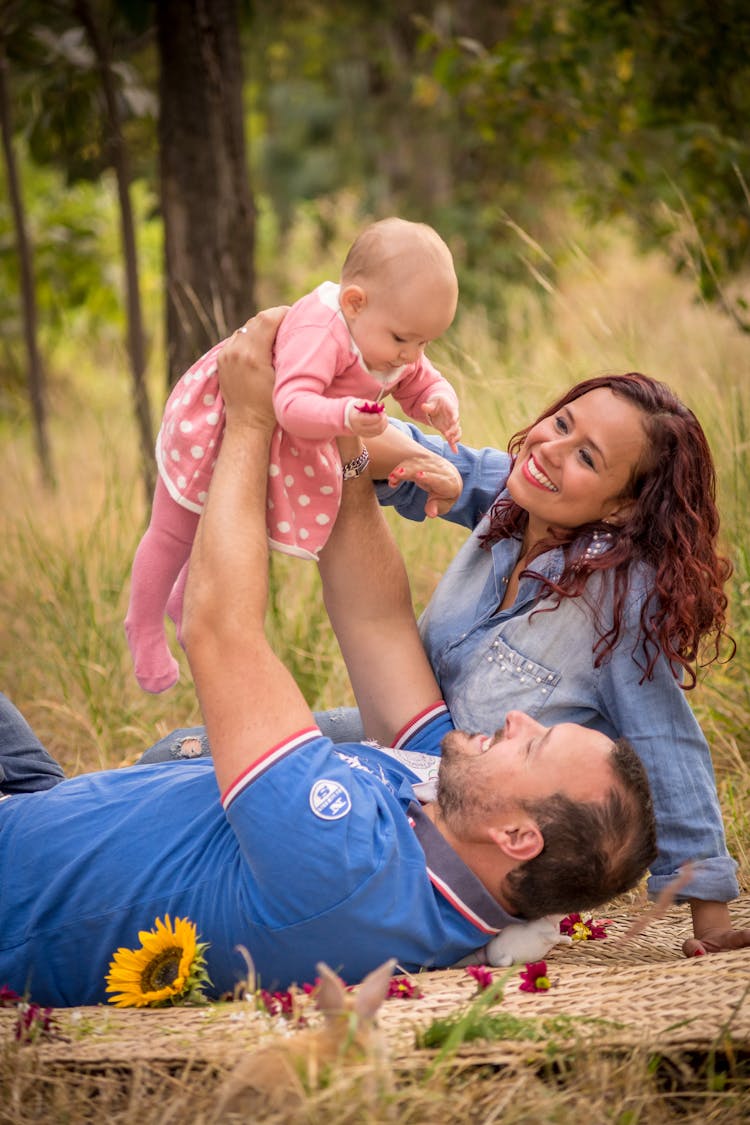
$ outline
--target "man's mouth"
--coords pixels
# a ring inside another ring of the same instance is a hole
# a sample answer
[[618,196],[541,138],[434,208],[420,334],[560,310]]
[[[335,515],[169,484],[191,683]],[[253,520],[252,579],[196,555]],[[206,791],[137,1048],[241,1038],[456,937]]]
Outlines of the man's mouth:
[[470,741],[478,745],[478,756],[487,752],[497,740],[497,734],[489,736],[478,733],[472,733],[469,737]]

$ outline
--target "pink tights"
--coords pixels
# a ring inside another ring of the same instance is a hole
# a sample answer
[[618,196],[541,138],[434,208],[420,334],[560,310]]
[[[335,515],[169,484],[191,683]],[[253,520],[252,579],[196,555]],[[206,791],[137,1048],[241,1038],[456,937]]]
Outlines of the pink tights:
[[199,517],[172,499],[160,478],[155,490],[150,523],[136,551],[132,570],[130,598],[125,624],[125,629],[139,684],[146,692],[159,693],[171,688],[179,680],[179,666],[168,647],[164,624],[165,613],[176,623],[178,640],[181,644],[182,603],[187,575],[187,565]]

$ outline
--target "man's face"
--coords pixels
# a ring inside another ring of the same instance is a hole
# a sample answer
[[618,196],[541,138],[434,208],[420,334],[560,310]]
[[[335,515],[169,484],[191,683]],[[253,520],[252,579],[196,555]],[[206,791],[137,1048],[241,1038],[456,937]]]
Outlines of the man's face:
[[445,819],[455,831],[466,831],[500,809],[560,793],[575,801],[597,802],[603,799],[615,783],[610,761],[613,744],[607,736],[575,724],[568,723],[546,728],[523,712],[508,712],[503,728],[490,736],[453,731],[443,740],[438,782],[438,804]]

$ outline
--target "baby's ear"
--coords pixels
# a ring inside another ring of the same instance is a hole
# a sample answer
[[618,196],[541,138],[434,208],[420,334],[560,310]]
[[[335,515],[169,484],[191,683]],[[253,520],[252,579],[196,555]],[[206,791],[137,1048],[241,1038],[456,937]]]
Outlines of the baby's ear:
[[333,1014],[343,1011],[346,1006],[347,993],[345,986],[338,976],[323,962],[316,965],[320,980],[315,999],[316,1007],[325,1014]]
[[342,287],[339,296],[339,302],[342,310],[345,316],[355,316],[363,310],[367,303],[367,295],[360,285],[353,284]]
[[391,958],[364,978],[357,990],[354,1002],[354,1009],[359,1017],[363,1019],[372,1019],[386,996],[391,976],[396,965],[396,958]]

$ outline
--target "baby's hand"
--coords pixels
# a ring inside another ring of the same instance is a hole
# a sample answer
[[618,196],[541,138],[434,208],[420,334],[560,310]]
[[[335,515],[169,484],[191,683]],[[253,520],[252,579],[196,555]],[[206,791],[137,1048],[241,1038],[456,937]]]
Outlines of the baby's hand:
[[437,395],[436,397],[423,404],[422,410],[428,423],[442,433],[453,452],[457,452],[457,444],[461,437],[461,429],[457,410],[452,402]]
[[387,416],[383,404],[372,402],[368,400],[358,399],[353,403],[352,408],[348,411],[347,420],[349,427],[354,434],[361,437],[374,437],[384,432],[388,424]]

